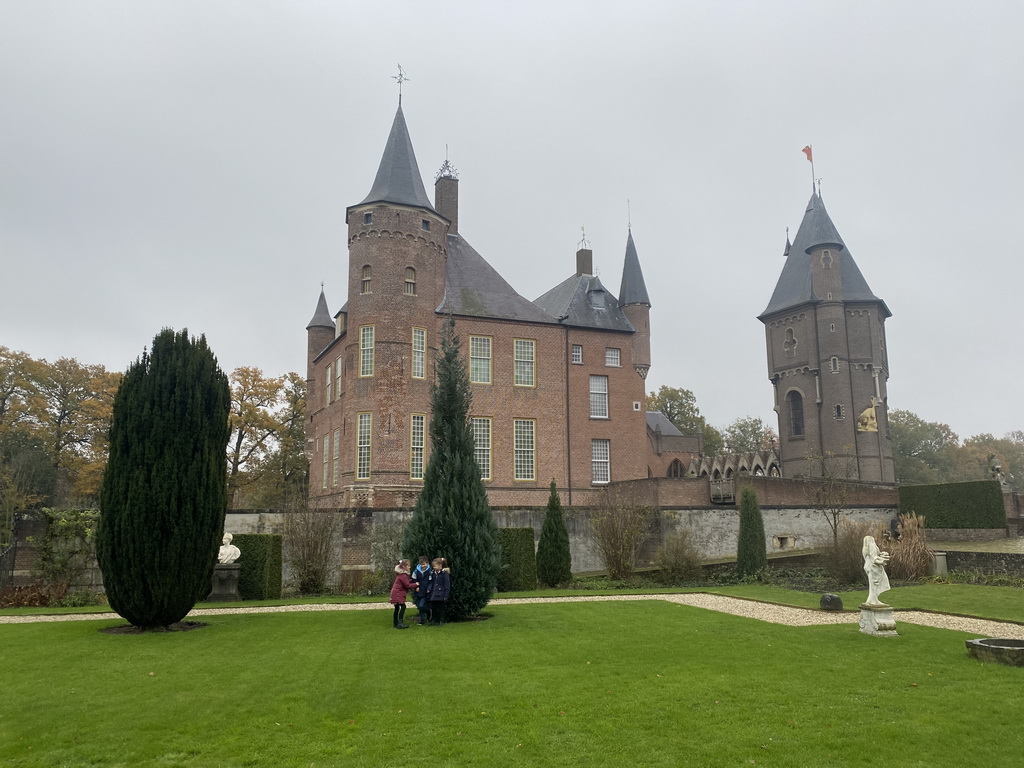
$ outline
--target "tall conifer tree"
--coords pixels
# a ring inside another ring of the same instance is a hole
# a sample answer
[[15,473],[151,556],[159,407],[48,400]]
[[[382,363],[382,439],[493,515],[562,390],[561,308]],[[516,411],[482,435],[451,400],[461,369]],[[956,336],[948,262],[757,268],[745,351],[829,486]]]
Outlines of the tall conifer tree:
[[737,575],[742,576],[755,575],[767,566],[767,555],[763,519],[759,506],[755,489],[748,484],[742,488],[740,496],[738,549],[737,550]]
[[447,615],[453,619],[475,615],[487,604],[496,589],[501,563],[496,524],[490,511],[479,467],[474,457],[475,445],[469,420],[471,394],[466,363],[462,357],[452,318],[448,318],[442,327],[440,356],[437,362],[436,382],[432,388],[431,453],[425,472],[423,486],[412,517],[405,530],[402,550],[412,560],[424,554],[431,558],[446,557],[451,567],[451,595],[447,604]]
[[226,504],[226,473],[225,450],[228,437],[229,386],[203,336],[190,338],[187,331],[162,330],[154,339],[151,350],[129,367],[114,400],[108,462],[101,495],[101,516],[97,536],[97,554],[110,606],[133,625],[146,629],[167,626],[183,619],[197,602],[210,592],[212,574],[222,534]]
[[571,578],[571,558],[569,540],[563,516],[560,498],[553,479],[550,488],[550,494],[537,551],[537,569],[538,579],[548,586],[553,587],[568,582]]

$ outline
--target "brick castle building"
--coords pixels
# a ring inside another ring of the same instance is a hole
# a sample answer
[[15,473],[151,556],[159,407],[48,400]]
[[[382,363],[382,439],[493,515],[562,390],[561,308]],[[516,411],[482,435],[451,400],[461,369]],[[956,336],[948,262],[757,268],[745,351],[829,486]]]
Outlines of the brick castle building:
[[473,397],[471,415],[477,458],[492,506],[544,506],[552,479],[567,503],[584,503],[611,481],[680,475],[700,446],[697,438],[685,438],[659,414],[646,414],[645,377],[650,366],[650,303],[632,233],[627,234],[624,268],[617,298],[594,273],[592,251],[584,246],[576,253],[575,272],[533,302],[519,295],[460,233],[458,176],[447,160],[436,176],[433,202],[426,194],[400,104],[370,194],[346,211],[348,230],[348,301],[332,317],[323,291],[307,330],[307,434],[311,503],[324,507],[404,508],[415,504],[429,456],[430,389],[442,322],[451,315],[467,362]]
[[758,318],[765,324],[769,376],[775,390],[775,409],[778,413],[782,475],[796,478],[813,472],[807,457],[831,455],[840,474],[862,481],[895,482],[895,474],[888,425],[887,382],[889,369],[884,324],[891,313],[885,303],[872,292],[825,209],[819,192],[814,190],[793,243],[786,241],[786,262],[767,308]]

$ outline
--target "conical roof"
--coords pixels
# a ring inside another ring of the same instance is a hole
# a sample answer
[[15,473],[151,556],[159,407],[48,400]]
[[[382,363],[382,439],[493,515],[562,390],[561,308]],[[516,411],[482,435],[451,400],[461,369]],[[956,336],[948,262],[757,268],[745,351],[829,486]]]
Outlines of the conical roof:
[[426,209],[433,211],[433,206],[426,193],[409,135],[401,105],[399,105],[385,149],[372,187],[369,193],[358,205],[379,202],[393,203]]
[[826,246],[832,246],[842,251],[840,276],[843,301],[873,301],[881,304],[886,316],[891,315],[883,300],[874,295],[826,211],[820,195],[815,191],[810,199],[800,226],[791,246],[787,236],[786,262],[767,308],[758,317],[762,320],[769,315],[794,308],[804,304],[821,302],[821,298],[815,295],[812,286],[812,274],[810,254],[813,250]]
[[306,327],[307,331],[316,328],[329,328],[333,330],[336,327],[329,311],[324,291],[321,290],[316,309],[312,318]]
[[628,233],[623,271],[619,296],[619,307],[633,304],[641,304],[651,306],[639,260],[630,229]]

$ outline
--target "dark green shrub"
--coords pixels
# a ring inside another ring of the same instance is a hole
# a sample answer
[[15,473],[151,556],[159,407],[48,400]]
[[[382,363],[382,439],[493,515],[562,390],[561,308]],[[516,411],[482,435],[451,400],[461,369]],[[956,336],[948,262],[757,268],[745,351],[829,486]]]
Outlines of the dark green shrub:
[[498,530],[498,539],[501,547],[502,567],[498,580],[498,591],[503,592],[533,590],[537,588],[537,566],[534,550],[534,528],[503,528]]
[[569,582],[572,576],[570,546],[559,495],[553,479],[550,486],[550,494],[536,554],[536,570],[539,581],[551,588]]
[[485,607],[495,591],[501,566],[501,557],[496,525],[490,510],[479,467],[474,456],[475,446],[469,420],[471,396],[466,362],[459,353],[459,340],[454,331],[454,322],[450,317],[444,324],[441,336],[441,350],[436,363],[437,383],[432,388],[432,416],[430,426],[432,449],[422,488],[411,519],[405,529],[402,545],[404,556],[412,560],[424,554],[432,558],[446,557],[451,570],[451,594],[447,604],[447,615],[454,620],[477,614]]
[[927,528],[970,529],[983,529],[1004,528],[1006,524],[1006,515],[1000,484],[993,480],[927,485],[905,485],[900,487],[899,507],[901,514],[915,513],[927,517]]
[[101,493],[101,513],[96,542],[97,556],[111,608],[135,626],[145,629],[161,627],[181,621],[198,601],[209,594],[214,567],[221,542],[226,508],[226,446],[229,435],[228,417],[230,398],[228,381],[204,339],[166,329],[157,334],[150,350],[128,368],[114,400],[110,431],[109,456]]
[[283,537],[279,534],[234,534],[232,543],[240,549],[241,555],[237,562],[240,566],[238,588],[242,600],[276,599],[282,596],[282,559]]
[[767,566],[767,554],[763,520],[754,488],[747,484],[741,489],[739,511],[739,529],[737,553],[737,573],[739,577],[752,576],[761,572]]

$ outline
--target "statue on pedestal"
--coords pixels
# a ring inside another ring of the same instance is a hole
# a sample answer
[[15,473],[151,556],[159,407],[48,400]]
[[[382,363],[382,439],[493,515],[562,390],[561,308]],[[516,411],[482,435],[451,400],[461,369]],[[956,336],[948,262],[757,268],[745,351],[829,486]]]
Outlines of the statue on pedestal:
[[890,584],[884,567],[888,563],[889,553],[880,551],[873,536],[865,536],[863,540],[862,553],[864,560],[864,569],[868,577],[869,593],[866,603],[870,605],[885,605],[879,599],[879,595],[890,589]]
[[233,563],[239,558],[241,553],[238,547],[231,544],[234,535],[229,533],[225,533],[222,540],[222,545],[219,550],[218,559],[218,564],[229,564]]

